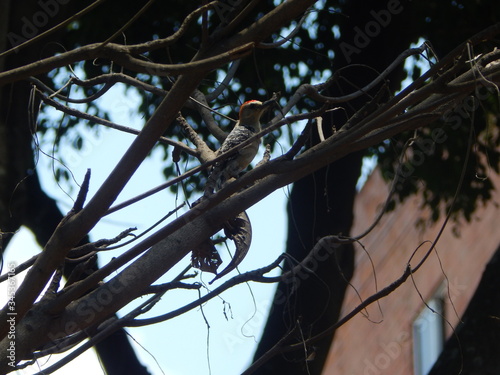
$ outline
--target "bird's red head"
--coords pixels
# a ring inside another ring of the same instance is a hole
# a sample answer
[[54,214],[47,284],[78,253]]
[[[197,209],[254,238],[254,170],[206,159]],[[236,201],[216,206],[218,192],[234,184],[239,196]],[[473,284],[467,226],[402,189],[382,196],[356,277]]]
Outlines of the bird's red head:
[[242,104],[242,107],[247,105],[248,104],[252,103],[253,102],[261,103],[257,100],[249,100]]
[[273,99],[265,102],[264,103],[258,100],[249,100],[242,104],[240,108],[239,115],[239,119],[249,122],[255,121],[259,121],[260,117],[265,110],[275,103]]
[[245,108],[254,108],[256,109],[261,108],[263,103],[261,101],[255,100],[250,100],[245,102],[241,105],[239,113],[241,119],[242,115],[242,113]]

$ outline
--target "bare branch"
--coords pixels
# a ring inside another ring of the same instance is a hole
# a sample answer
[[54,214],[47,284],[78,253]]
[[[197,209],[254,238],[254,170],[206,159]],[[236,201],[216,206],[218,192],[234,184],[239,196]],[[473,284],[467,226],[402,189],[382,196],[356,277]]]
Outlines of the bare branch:
[[200,15],[204,13],[208,10],[214,7],[217,1],[213,1],[200,7],[191,13],[186,17],[181,25],[177,31],[172,35],[166,38],[149,41],[141,44],[132,45],[128,48],[130,48],[130,53],[135,54],[141,54],[150,51],[167,47],[171,45],[177,41],[186,32],[189,25]]
[[312,7],[311,6],[304,14],[293,30],[286,36],[281,38],[281,40],[271,43],[265,43],[263,42],[258,44],[258,48],[268,49],[277,48],[290,41],[295,36],[302,26],[305,20],[310,13],[310,12],[314,11]]
[[221,83],[211,92],[206,96],[206,102],[210,102],[214,100],[220,96],[224,90],[229,88],[230,83],[232,80],[240,64],[241,60],[236,60],[232,62],[228,72]]
[[205,162],[210,160],[215,157],[215,152],[210,149],[207,145],[198,135],[194,130],[188,123],[184,117],[179,113],[176,120],[181,126],[187,135],[188,139],[196,146],[197,155],[196,156],[201,162]]
[[199,112],[209,131],[215,138],[221,142],[225,139],[227,135],[219,126],[215,121],[212,115],[212,111],[216,113],[223,117],[227,117],[215,111],[208,106],[207,100],[203,94],[199,90],[195,90],[192,95],[191,102],[195,103],[194,106],[198,112]]
[[[134,135],[139,135],[140,131],[126,126],[120,125],[94,115],[89,114],[66,106],[48,97],[39,91],[36,91],[43,102],[61,111],[62,112],[78,118],[84,119],[94,123],[100,124],[110,128]],[[161,143],[179,148],[180,149],[190,155],[197,156],[197,152],[181,142],[170,139],[163,136],[159,136],[158,141]]]
[[74,83],[79,86],[84,87],[92,87],[101,84],[105,85],[95,94],[90,97],[82,99],[73,99],[60,94],[49,87],[39,80],[34,77],[29,77],[28,80],[44,91],[51,93],[50,98],[55,97],[66,102],[75,103],[87,103],[95,100],[103,95],[116,83],[120,82],[154,94],[161,97],[166,96],[167,91],[146,83],[122,73],[112,73],[108,74],[104,74],[87,80],[81,80],[75,76],[71,76],[67,85]]

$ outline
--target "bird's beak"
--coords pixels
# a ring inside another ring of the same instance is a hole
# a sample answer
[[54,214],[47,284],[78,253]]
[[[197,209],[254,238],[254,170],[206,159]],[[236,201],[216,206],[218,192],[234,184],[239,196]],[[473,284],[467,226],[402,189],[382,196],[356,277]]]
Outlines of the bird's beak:
[[262,103],[262,107],[263,109],[267,109],[271,107],[276,104],[276,100],[274,98],[269,100],[268,100]]

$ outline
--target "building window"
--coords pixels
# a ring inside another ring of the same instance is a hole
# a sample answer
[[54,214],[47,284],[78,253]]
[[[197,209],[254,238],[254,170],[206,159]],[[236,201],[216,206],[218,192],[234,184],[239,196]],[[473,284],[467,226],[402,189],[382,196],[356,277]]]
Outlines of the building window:
[[427,375],[430,370],[439,356],[442,350],[444,342],[444,308],[443,310],[444,301],[440,298],[432,298],[427,304],[431,309],[426,307],[419,315],[413,324],[413,343],[414,375]]

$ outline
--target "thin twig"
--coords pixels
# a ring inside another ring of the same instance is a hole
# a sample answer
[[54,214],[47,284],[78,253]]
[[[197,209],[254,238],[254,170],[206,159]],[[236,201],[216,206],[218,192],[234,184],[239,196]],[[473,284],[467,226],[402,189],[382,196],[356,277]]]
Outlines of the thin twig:
[[[140,131],[132,128],[117,124],[101,118],[66,106],[48,97],[38,90],[38,94],[42,101],[51,106],[67,114],[99,124],[104,125],[104,126],[130,134],[139,135]],[[197,156],[197,152],[181,142],[177,141],[162,136],[158,138],[159,142],[164,144],[176,147],[193,156]]]

